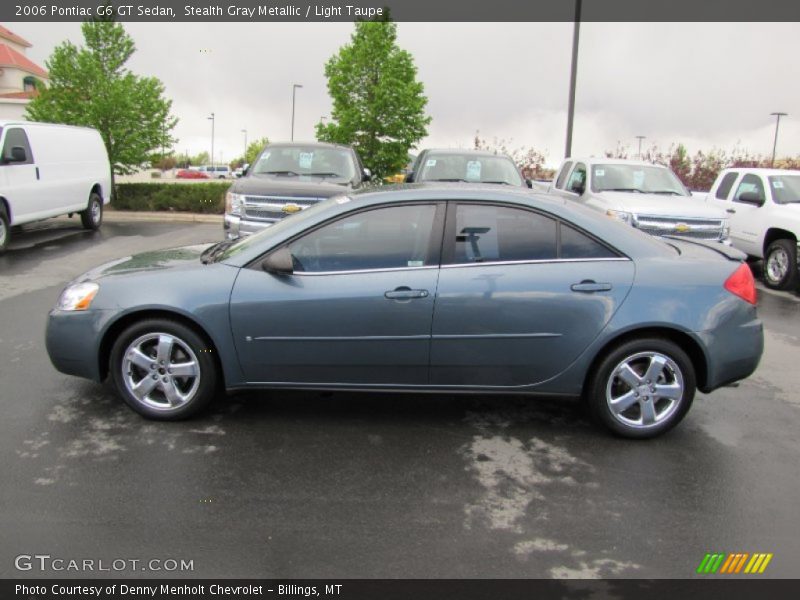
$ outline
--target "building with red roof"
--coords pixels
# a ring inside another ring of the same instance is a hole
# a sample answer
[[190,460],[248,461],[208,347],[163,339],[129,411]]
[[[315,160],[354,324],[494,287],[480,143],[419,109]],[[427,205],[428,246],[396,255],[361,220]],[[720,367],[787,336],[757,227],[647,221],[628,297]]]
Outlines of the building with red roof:
[[23,119],[26,104],[37,94],[37,86],[47,84],[48,74],[46,70],[29,59],[26,55],[26,50],[32,46],[29,42],[0,24],[0,119]]

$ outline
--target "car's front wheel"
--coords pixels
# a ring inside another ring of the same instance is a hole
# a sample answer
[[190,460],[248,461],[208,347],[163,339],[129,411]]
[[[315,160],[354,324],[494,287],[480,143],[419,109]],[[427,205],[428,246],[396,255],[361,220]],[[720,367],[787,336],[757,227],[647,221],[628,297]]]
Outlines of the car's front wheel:
[[675,426],[684,418],[692,403],[696,389],[695,371],[689,357],[678,345],[669,340],[660,338],[648,338],[622,343],[610,351],[599,363],[590,377],[586,391],[588,406],[594,419],[619,435],[631,438],[650,438],[662,434]]
[[779,239],[770,244],[765,254],[763,271],[765,284],[770,288],[780,290],[791,290],[796,288],[798,284],[797,249],[796,242],[790,239]]
[[10,240],[11,234],[9,219],[5,209],[0,202],[0,253],[4,252],[7,247]]
[[211,402],[217,389],[218,376],[216,363],[212,355],[210,345],[192,329],[175,321],[160,319],[148,319],[131,325],[117,339],[112,348],[110,359],[110,370],[114,384],[125,402],[137,412],[148,418],[159,420],[177,420],[189,417],[199,412]]

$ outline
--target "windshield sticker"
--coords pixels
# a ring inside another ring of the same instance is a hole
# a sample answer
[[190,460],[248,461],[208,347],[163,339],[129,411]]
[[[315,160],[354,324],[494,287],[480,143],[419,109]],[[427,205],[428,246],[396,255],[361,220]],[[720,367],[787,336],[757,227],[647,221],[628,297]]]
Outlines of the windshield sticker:
[[772,183],[773,188],[777,189],[781,189],[785,187],[783,181],[779,180],[773,180]]
[[424,261],[418,260],[409,260],[411,261],[407,261],[407,266],[410,267],[420,267],[424,266]]
[[303,169],[307,169],[311,168],[314,154],[313,152],[300,152],[298,161],[299,167]]
[[426,163],[426,167],[432,167],[436,165],[436,159],[428,159]]
[[469,161],[467,162],[465,179],[468,181],[479,181],[481,178],[481,163],[478,161]]
[[595,169],[594,174],[595,177],[602,177],[606,174],[605,173],[604,169]]
[[644,183],[645,175],[644,171],[634,171],[633,176],[634,187],[641,188]]

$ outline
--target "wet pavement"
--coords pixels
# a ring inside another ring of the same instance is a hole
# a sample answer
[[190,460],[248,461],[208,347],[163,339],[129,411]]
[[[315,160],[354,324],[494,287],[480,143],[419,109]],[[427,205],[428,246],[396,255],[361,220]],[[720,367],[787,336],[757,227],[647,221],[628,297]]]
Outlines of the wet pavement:
[[66,281],[97,264],[137,251],[222,239],[219,225],[180,223],[106,223],[99,233],[84,232],[78,223],[59,218],[18,236],[0,260],[0,451],[0,577],[87,576],[78,572],[18,571],[13,564],[19,554],[45,554],[69,560],[191,560],[193,571],[139,572],[141,567],[88,575],[315,578],[398,577],[691,577],[707,552],[769,552],[775,555],[763,577],[796,577],[800,571],[800,467],[800,369],[800,295],[760,291],[759,308],[766,327],[766,352],[757,373],[738,387],[698,396],[685,422],[670,434],[645,443],[616,439],[588,423],[576,402],[522,398],[268,392],[220,398],[211,412],[186,423],[152,423],[139,418],[119,401],[111,388],[57,373],[48,363],[43,336],[46,316]]

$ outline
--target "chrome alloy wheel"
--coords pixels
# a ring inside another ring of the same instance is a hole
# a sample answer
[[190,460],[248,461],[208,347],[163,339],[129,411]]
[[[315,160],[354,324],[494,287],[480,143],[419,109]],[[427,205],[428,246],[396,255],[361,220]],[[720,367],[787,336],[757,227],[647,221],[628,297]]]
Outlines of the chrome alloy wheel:
[[790,267],[789,265],[790,261],[788,253],[782,248],[778,247],[767,257],[766,268],[766,276],[772,281],[777,283],[782,282],[787,275]]
[[181,407],[191,401],[198,390],[201,375],[198,359],[187,343],[174,335],[163,333],[149,333],[132,341],[126,349],[121,365],[124,384],[127,389],[140,403],[157,410],[173,410]]
[[679,366],[669,357],[657,352],[639,352],[624,359],[613,370],[606,387],[606,401],[614,419],[627,426],[644,429],[660,424],[667,419],[677,410],[684,395],[684,380]]

